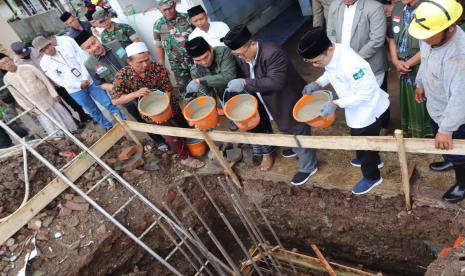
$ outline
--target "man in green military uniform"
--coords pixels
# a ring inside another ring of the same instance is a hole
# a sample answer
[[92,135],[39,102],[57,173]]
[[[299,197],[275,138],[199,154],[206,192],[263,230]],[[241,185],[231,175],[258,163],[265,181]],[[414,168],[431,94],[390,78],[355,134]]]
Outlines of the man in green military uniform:
[[[90,54],[90,58],[85,62],[85,66],[95,83],[101,86],[105,90],[109,92],[113,91],[113,81],[114,83],[116,73],[128,65],[127,60],[127,55],[125,50],[120,43],[116,41],[112,41],[104,45],[94,36],[88,32],[81,32],[75,39],[79,46],[85,51]],[[141,117],[135,104],[131,102],[123,105],[128,111],[138,122],[144,122]],[[163,150],[168,148],[163,138],[160,135],[150,134],[149,135],[158,145],[158,149]]]
[[185,43],[187,42],[189,34],[193,31],[193,29],[189,21],[188,15],[176,11],[176,3],[172,0],[156,0],[157,5],[163,17],[156,21],[153,28],[157,60],[160,65],[165,66],[165,51],[168,58],[169,64],[175,76],[177,84],[180,88],[181,93],[184,93],[185,87],[191,79],[190,73],[190,69],[193,63],[185,48]]
[[193,59],[195,63],[191,68],[190,72],[193,79],[189,83],[186,88],[186,94],[199,92],[222,99],[223,93],[229,81],[237,77],[235,60],[230,49],[222,46],[212,48],[203,37],[196,37],[186,43],[186,49],[188,53]]
[[111,21],[111,16],[104,10],[99,10],[93,14],[93,18],[97,23],[100,27],[104,28],[100,36],[102,43],[106,44],[112,41],[116,41],[120,43],[124,47],[126,47],[133,42],[137,42],[141,40],[137,35],[135,30],[128,24],[118,23]]

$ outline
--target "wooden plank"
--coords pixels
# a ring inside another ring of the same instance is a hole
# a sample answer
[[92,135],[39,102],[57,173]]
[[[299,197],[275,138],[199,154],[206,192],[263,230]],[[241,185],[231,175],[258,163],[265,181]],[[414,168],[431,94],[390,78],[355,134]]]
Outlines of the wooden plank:
[[313,251],[314,251],[321,263],[324,267],[326,271],[331,275],[329,276],[336,276],[336,274],[335,272],[330,265],[318,248],[315,244],[311,244],[311,247]]
[[138,145],[143,147],[142,143],[140,141],[135,135],[129,128],[126,123],[128,121],[123,121],[118,114],[115,113],[114,116],[117,121],[123,128],[130,138]]
[[[2,244],[24,226],[31,219],[65,190],[69,187],[62,180],[57,177],[32,198],[21,208],[15,211],[9,219],[0,224],[0,244]],[[95,144],[90,147],[90,150],[100,157],[106,153],[110,148],[124,136],[125,132],[123,128],[119,125],[116,125],[96,142]],[[83,154],[64,170],[64,173],[70,180],[75,181],[95,163],[95,160],[87,154]]]
[[201,132],[202,135],[207,144],[214,154],[224,169],[226,173],[230,176],[233,182],[237,187],[239,190],[243,190],[239,179],[235,173],[232,169],[230,165],[225,159],[220,151],[209,135],[209,134],[205,132]]
[[[397,143],[395,138],[390,136],[360,136],[356,137],[350,136],[296,136],[303,148],[329,149],[336,150],[369,150],[378,151],[397,152]],[[293,135],[279,134],[269,134],[223,131],[210,131],[209,134],[212,140],[216,141],[247,144],[270,145],[285,147],[296,147],[298,146]],[[454,140],[454,148],[450,150],[442,150],[434,148],[434,139],[414,138],[404,138],[404,143],[405,151],[411,153],[434,154],[450,154],[465,155],[465,140]],[[142,132],[181,137],[203,139],[201,132],[196,129],[169,127],[129,121],[125,122],[131,130]]]
[[400,162],[400,166],[402,179],[402,183],[403,191],[405,198],[407,210],[411,210],[412,204],[411,206],[410,189],[410,181],[408,169],[408,164],[404,142],[403,134],[402,130],[395,130],[395,136],[397,144],[399,161]]

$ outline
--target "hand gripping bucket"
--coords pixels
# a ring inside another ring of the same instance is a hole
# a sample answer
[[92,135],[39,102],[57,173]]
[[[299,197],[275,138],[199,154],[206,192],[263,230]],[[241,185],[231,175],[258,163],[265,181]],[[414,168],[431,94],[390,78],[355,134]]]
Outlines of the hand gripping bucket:
[[255,128],[259,124],[260,120],[258,109],[258,104],[257,99],[253,96],[249,94],[241,94],[233,97],[225,104],[224,108],[224,112],[226,117],[234,122],[241,131],[249,130]]
[[335,121],[336,117],[335,112],[328,117],[321,117],[318,113],[322,105],[327,102],[332,100],[332,95],[330,91],[322,90],[313,92],[312,95],[304,95],[295,105],[293,111],[293,116],[296,121],[300,122],[304,122],[315,128],[326,128],[330,126]]
[[191,101],[184,107],[183,112],[184,118],[197,128],[201,130],[207,130],[215,127],[219,124],[219,119],[216,107],[216,103],[215,99],[209,96],[201,96]]
[[157,124],[165,122],[172,118],[173,112],[170,103],[170,96],[168,93],[164,93],[158,90],[148,95],[141,98],[138,103],[138,109],[141,116],[144,120],[150,123],[157,123]]

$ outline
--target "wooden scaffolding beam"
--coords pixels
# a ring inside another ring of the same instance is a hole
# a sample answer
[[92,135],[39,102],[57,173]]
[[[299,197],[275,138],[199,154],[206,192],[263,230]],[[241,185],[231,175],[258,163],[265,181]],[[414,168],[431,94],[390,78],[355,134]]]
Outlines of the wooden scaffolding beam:
[[[0,224],[0,245],[5,242],[25,225],[37,214],[64,191],[69,187],[61,179],[57,177],[32,198],[21,208],[15,211],[10,218]],[[104,155],[110,148],[124,136],[125,132],[123,128],[119,125],[117,125],[99,139],[95,144],[90,147],[90,150],[100,157]],[[71,165],[64,170],[64,174],[73,181],[77,180],[81,176],[96,162],[90,155],[84,154],[76,159]]]

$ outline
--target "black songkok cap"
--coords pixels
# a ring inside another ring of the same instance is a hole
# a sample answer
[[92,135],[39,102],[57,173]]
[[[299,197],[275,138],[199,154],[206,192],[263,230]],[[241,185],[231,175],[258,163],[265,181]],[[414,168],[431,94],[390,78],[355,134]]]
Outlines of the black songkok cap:
[[202,37],[196,37],[191,40],[187,41],[185,46],[188,54],[192,57],[194,58],[202,55],[207,52],[210,48],[210,46],[206,40]]
[[199,14],[204,13],[205,13],[205,11],[201,5],[196,5],[198,6],[195,6],[187,10],[187,12],[190,18],[191,18]]
[[64,12],[60,17],[60,19],[62,22],[66,22],[72,15],[68,12]]
[[306,33],[299,41],[297,49],[297,53],[302,57],[306,59],[312,59],[318,56],[328,49],[332,44],[327,36],[326,29],[322,27],[315,27]]
[[241,24],[234,27],[220,40],[222,42],[232,50],[236,50],[244,45],[250,40],[252,35],[251,34],[246,25]]
[[93,36],[90,32],[86,31],[82,31],[79,35],[74,38],[74,39],[79,46],[80,46],[84,43],[91,37]]

